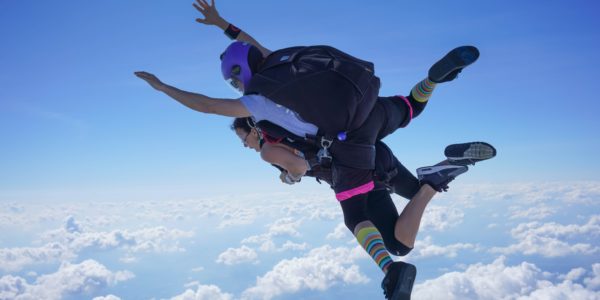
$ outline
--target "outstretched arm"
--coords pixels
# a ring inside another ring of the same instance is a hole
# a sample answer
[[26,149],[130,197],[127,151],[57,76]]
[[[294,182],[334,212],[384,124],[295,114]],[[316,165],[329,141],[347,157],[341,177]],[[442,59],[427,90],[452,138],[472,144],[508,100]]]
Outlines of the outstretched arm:
[[181,90],[163,83],[153,74],[146,72],[139,72],[139,71],[134,74],[144,80],[154,88],[159,91],[163,92],[187,107],[200,112],[233,117],[247,117],[251,115],[243,104],[237,99],[218,99],[209,97],[201,94],[193,93]]
[[235,39],[239,41],[246,42],[258,48],[265,57],[269,55],[272,51],[264,47],[257,41],[251,36],[233,25],[221,17],[218,12],[215,5],[215,1],[211,0],[211,6],[204,0],[196,0],[196,3],[193,3],[193,5],[199,12],[203,14],[204,18],[197,18],[196,21],[203,24],[210,25],[214,25],[223,30],[223,31],[227,30],[230,25],[233,26],[233,29],[239,31],[239,33]]

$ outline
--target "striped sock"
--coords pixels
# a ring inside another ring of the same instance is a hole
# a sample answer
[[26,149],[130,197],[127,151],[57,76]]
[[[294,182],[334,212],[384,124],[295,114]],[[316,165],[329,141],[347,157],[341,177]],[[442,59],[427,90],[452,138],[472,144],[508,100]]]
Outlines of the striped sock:
[[430,78],[426,78],[414,86],[412,90],[411,91],[411,96],[417,101],[422,103],[428,101],[431,96],[431,94],[436,85],[437,84],[428,79]]
[[393,262],[388,252],[385,248],[382,237],[380,233],[374,225],[369,221],[364,221],[359,223],[354,230],[356,239],[359,243],[373,259],[378,265],[384,273],[387,273],[388,268]]

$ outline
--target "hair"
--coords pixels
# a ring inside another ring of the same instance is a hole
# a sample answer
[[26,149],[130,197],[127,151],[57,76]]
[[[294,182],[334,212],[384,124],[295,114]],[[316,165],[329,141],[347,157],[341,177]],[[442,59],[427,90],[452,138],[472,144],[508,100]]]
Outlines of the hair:
[[254,128],[255,124],[251,117],[245,117],[243,118],[235,118],[230,128],[235,131],[237,129],[241,129],[245,131],[247,133],[251,132],[252,128]]

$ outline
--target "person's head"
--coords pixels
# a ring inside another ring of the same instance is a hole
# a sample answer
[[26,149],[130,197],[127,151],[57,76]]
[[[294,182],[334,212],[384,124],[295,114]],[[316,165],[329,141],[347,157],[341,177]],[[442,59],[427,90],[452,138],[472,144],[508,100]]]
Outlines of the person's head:
[[221,55],[221,71],[224,79],[230,83],[235,88],[243,93],[245,89],[248,85],[253,75],[258,69],[264,58],[259,49],[247,43],[236,41],[229,45]]
[[244,146],[256,150],[254,151],[259,152],[261,147],[261,137],[260,133],[255,126],[253,121],[249,116],[244,118],[235,118],[230,128],[235,131],[236,135],[240,138]]

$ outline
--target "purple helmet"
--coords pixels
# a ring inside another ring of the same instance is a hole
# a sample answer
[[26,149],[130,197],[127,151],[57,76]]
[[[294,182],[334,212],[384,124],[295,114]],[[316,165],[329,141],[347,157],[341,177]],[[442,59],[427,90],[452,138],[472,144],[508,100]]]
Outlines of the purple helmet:
[[236,41],[228,46],[221,56],[221,69],[223,78],[231,83],[233,87],[239,90],[240,88],[238,82],[242,83],[244,87],[247,87],[252,76],[252,72],[248,62],[248,55],[252,46],[248,43]]

